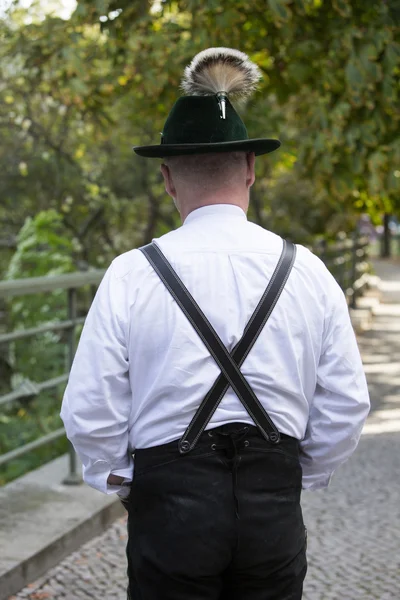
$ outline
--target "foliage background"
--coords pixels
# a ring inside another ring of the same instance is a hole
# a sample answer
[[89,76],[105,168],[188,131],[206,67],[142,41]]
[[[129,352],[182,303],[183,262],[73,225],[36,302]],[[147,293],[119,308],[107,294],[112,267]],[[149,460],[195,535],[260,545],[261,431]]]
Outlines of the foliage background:
[[[361,212],[368,213],[376,223],[383,212],[400,213],[399,67],[400,63],[400,0],[187,0],[79,0],[65,19],[60,17],[60,2],[40,1],[23,8],[18,1],[8,1],[0,17],[0,278],[18,278],[106,267],[114,256],[178,226],[178,217],[164,191],[156,162],[134,156],[132,145],[158,142],[165,118],[178,95],[183,68],[198,51],[210,46],[231,46],[245,51],[262,68],[263,80],[258,92],[241,112],[251,137],[276,136],[282,140],[282,150],[257,161],[257,182],[252,194],[251,219],[297,242],[309,244],[319,237],[332,238],[342,231],[352,231]],[[64,371],[65,347],[62,336],[51,335],[0,348],[0,394],[15,386],[24,378],[40,381]],[[0,453],[59,426],[58,411],[60,389],[27,406],[8,406],[0,418]],[[44,298],[25,298],[1,307],[0,328],[25,327],[62,318],[65,305],[59,295]],[[19,472],[27,467],[22,459],[15,468]],[[2,480],[16,475],[6,470]]]

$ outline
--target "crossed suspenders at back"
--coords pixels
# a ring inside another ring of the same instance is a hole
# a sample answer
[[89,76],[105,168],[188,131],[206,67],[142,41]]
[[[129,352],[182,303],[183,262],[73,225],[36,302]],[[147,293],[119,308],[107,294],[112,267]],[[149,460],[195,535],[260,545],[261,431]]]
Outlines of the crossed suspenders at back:
[[179,442],[179,452],[185,455],[193,449],[229,387],[233,389],[265,439],[275,444],[280,443],[280,433],[259,401],[251,387],[239,369],[253,346],[277,302],[288,278],[295,260],[296,252],[295,245],[284,240],[282,253],[270,281],[246,327],[241,339],[230,353],[200,308],[157,245],[152,243],[140,248],[168,290],[189,320],[220,368],[221,372],[199,407],[185,432]]

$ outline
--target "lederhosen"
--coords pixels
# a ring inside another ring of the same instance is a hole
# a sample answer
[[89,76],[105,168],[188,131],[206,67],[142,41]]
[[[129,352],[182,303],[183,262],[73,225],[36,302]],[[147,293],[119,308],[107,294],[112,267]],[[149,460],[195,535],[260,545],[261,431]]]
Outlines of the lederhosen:
[[[300,598],[306,568],[305,555],[305,537],[299,501],[301,484],[301,469],[298,459],[298,440],[279,432],[240,370],[276,304],[289,276],[295,260],[296,246],[284,240],[282,253],[266,289],[246,327],[243,336],[230,354],[191,295],[156,244],[152,243],[140,249],[197,332],[222,371],[199,407],[180,441],[136,451],[134,480],[128,503],[129,521],[128,563],[130,598],[172,598],[215,598],[215,586],[222,585],[220,598],[236,598],[279,600]],[[230,385],[256,425],[233,423],[204,431]],[[221,547],[213,560],[209,558],[211,571],[216,570],[214,585],[206,568],[197,574],[198,564],[207,563],[203,550],[207,542],[215,541],[212,534],[220,526]],[[267,557],[262,538],[279,520],[285,523],[278,534],[288,539],[287,544],[277,544],[273,552],[279,556]],[[257,563],[257,551],[269,563],[273,574],[266,578],[267,567],[247,572],[245,579],[251,581],[240,596],[241,574],[251,555]],[[218,564],[225,552],[231,551],[236,528],[238,539],[248,538],[249,552],[244,547],[235,554],[238,565],[234,570],[235,559]],[[198,528],[203,512],[215,515],[216,521],[208,532]],[[287,488],[291,490],[280,504],[273,496]],[[190,554],[182,550],[182,536],[189,535]],[[266,469],[271,470],[258,495],[256,489]],[[258,500],[266,497],[265,516],[258,508]],[[253,494],[253,500],[245,501],[247,490]],[[232,514],[226,510],[231,501]],[[288,512],[287,502],[294,503]],[[205,576],[210,585],[205,589]],[[255,585],[254,596],[250,588]],[[232,492],[227,500],[228,489]]]

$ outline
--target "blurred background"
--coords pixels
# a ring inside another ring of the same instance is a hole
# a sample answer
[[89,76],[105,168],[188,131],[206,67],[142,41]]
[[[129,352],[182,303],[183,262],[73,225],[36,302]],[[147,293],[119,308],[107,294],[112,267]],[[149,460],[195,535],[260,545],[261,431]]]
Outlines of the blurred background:
[[[303,508],[309,532],[310,568],[306,583],[307,600],[386,600],[399,598],[399,492],[396,474],[400,437],[400,101],[400,0],[0,0],[0,598],[63,599],[104,597],[108,600],[126,599],[125,524],[119,503],[80,484],[80,468],[67,442],[59,415],[61,398],[84,319],[104,271],[115,256],[179,226],[179,216],[163,188],[158,163],[134,156],[132,145],[158,144],[165,119],[177,97],[183,70],[197,52],[211,46],[229,46],[245,52],[263,71],[259,91],[239,110],[251,137],[278,137],[283,143],[278,152],[257,159],[257,180],[252,193],[249,219],[316,252],[336,277],[347,298],[367,374],[373,409],[355,458],[343,467],[327,494],[304,495]],[[61,559],[113,522],[112,528],[58,565]],[[41,582],[31,582],[54,566]]]
[[[58,413],[65,376],[87,307],[104,270],[116,255],[144,243],[179,225],[178,215],[163,188],[157,162],[141,159],[132,153],[132,145],[158,143],[165,118],[177,97],[183,69],[197,52],[209,46],[229,46],[246,52],[260,67],[264,76],[258,92],[240,111],[251,137],[277,137],[283,142],[280,151],[257,161],[258,178],[252,194],[250,218],[276,233],[313,248],[327,259],[329,248],[337,248],[332,267],[341,268],[344,250],[353,244],[350,279],[342,287],[351,289],[358,257],[367,262],[365,245],[354,246],[359,235],[366,236],[369,255],[400,256],[399,22],[400,2],[396,0],[221,0],[66,0],[14,1],[0,1],[0,277],[3,293],[0,297],[0,409],[0,454],[18,452],[0,466],[1,485],[67,450]],[[83,274],[74,288],[65,283],[44,288],[36,281],[31,290],[13,287],[13,281],[27,278],[56,277],[78,272]],[[21,447],[47,435],[45,446],[28,446],[29,452],[17,454]],[[86,285],[86,273],[92,273],[91,285]]]

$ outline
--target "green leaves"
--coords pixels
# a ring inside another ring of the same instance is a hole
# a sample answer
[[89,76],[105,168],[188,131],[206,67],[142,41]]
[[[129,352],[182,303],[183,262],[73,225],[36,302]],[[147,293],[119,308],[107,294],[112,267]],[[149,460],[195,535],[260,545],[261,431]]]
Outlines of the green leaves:
[[341,17],[346,18],[347,18],[351,17],[352,13],[352,4],[351,0],[332,0],[332,4],[335,10],[339,13]]
[[400,65],[400,43],[393,41],[387,45],[385,52],[385,63],[388,68],[393,70]]
[[268,0],[268,5],[271,11],[276,18],[280,21],[280,20],[284,21],[288,20],[291,16],[291,12],[287,5],[290,4],[290,0]]
[[[11,198],[20,208],[19,224],[28,213],[52,207],[62,214],[72,236],[76,236],[93,211],[102,206],[106,215],[94,221],[88,239],[78,239],[90,262],[107,261],[118,249],[125,250],[132,241],[125,212],[135,219],[135,239],[143,241],[150,215],[154,231],[164,229],[172,222],[168,201],[150,164],[144,176],[141,163],[130,153],[133,143],[156,143],[168,111],[180,93],[179,86],[183,68],[200,49],[219,44],[243,49],[260,65],[264,75],[259,91],[242,112],[251,136],[270,135],[282,137],[284,147],[297,155],[296,174],[311,180],[319,192],[340,198],[340,207],[354,208],[351,180],[357,179],[357,188],[370,194],[372,170],[380,179],[383,192],[392,194],[395,165],[391,148],[399,125],[399,27],[388,20],[388,8],[379,0],[359,4],[352,0],[282,0],[225,2],[192,0],[166,0],[155,7],[147,0],[113,2],[106,0],[79,0],[76,12],[68,22],[50,18],[25,28],[15,24],[7,33],[7,47],[0,59],[1,94],[4,101],[0,107],[0,153],[11,158],[0,184],[1,198]],[[263,180],[272,164],[274,177],[295,167],[260,158]],[[386,164],[368,160],[378,149],[388,156]],[[7,69],[9,57],[13,56],[14,77]],[[336,177],[341,183],[330,185]]]
[[351,90],[355,90],[359,92],[362,90],[365,84],[365,79],[362,71],[359,65],[357,60],[355,58],[351,58],[347,64],[345,70],[346,79],[349,86]]
[[64,273],[74,270],[73,263],[73,243],[63,230],[62,216],[53,209],[37,213],[34,218],[28,218],[19,232],[17,239],[17,249],[9,265],[5,278],[12,279]]

